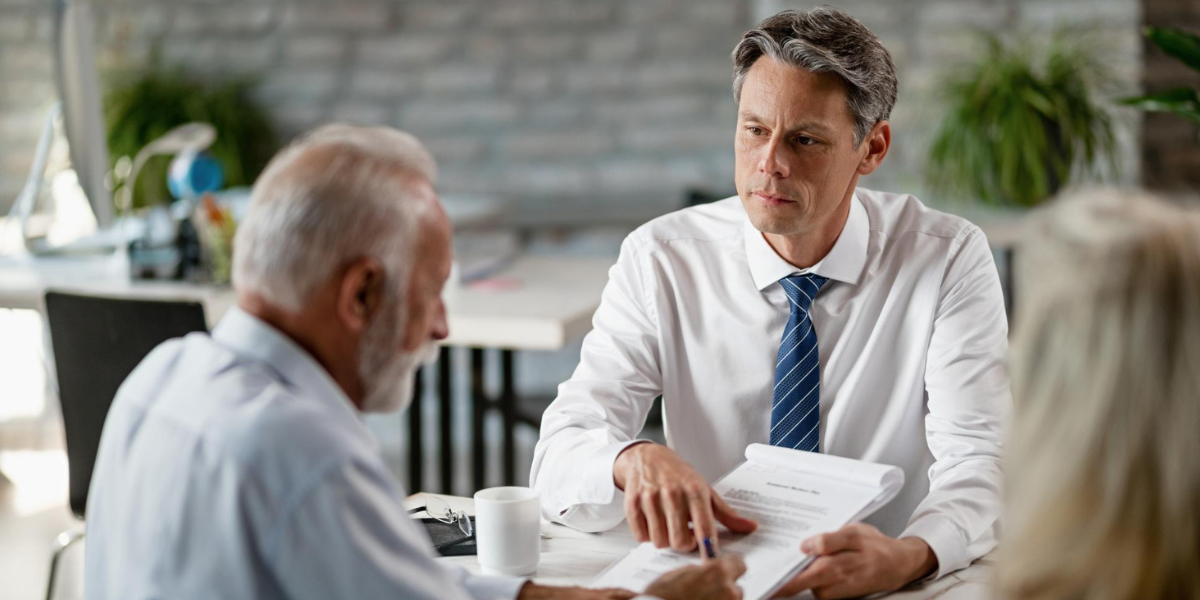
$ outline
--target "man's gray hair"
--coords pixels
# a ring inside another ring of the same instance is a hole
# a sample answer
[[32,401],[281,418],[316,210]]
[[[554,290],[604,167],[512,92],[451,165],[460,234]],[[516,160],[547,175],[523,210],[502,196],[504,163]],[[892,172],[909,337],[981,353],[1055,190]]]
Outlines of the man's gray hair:
[[328,125],[309,133],[275,156],[254,185],[249,212],[239,227],[234,242],[232,280],[236,289],[255,293],[268,302],[288,311],[300,311],[312,293],[340,267],[358,258],[375,257],[386,269],[387,290],[403,300],[410,273],[417,229],[426,205],[410,200],[412,179],[423,179],[432,184],[437,173],[433,159],[414,136],[390,128]]
[[854,144],[859,146],[875,124],[888,118],[896,100],[898,87],[895,68],[889,53],[874,34],[858,21],[844,12],[830,7],[818,7],[807,11],[787,10],[763,20],[756,28],[746,32],[732,54],[734,65],[733,88],[734,99],[740,102],[741,90],[748,72],[755,62],[764,55],[774,60],[815,73],[834,73],[844,82],[850,111],[855,121]]

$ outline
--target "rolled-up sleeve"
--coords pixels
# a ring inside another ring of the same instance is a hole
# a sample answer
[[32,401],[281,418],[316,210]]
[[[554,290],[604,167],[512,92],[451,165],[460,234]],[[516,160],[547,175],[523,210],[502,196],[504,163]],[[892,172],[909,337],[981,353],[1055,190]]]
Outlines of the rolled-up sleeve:
[[1004,428],[1010,412],[1011,395],[1006,362],[1008,328],[996,266],[982,232],[973,226],[964,231],[959,251],[950,256],[931,337],[925,376],[928,412],[925,419],[927,443],[935,461],[929,469],[930,487],[928,495],[916,508],[902,536],[916,536],[927,542],[939,560],[938,577],[963,568],[995,547],[1001,509],[1001,456]]
[[585,337],[579,365],[570,380],[560,385],[557,398],[543,415],[540,437],[535,452],[530,478],[531,485],[540,492],[545,518],[585,531],[602,531],[616,526],[623,518],[623,495],[613,482],[613,465],[618,454],[627,446],[637,442],[635,436],[641,431],[654,400],[663,391],[659,358],[659,333],[638,232],[634,232],[623,243],[619,259],[612,269],[593,323],[593,330]]
[[338,462],[315,472],[310,486],[299,491],[282,513],[276,531],[265,541],[264,558],[273,567],[278,585],[284,589],[288,598],[315,600],[333,598],[436,600],[514,600],[526,580],[516,578],[475,576],[460,568],[449,568],[436,561],[429,540],[403,510],[401,494],[378,464],[354,460]]

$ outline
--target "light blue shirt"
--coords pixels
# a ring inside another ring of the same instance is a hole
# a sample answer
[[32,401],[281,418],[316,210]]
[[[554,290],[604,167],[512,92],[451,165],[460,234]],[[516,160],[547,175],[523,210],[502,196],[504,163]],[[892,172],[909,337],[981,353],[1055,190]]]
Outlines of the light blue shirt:
[[512,600],[523,580],[474,576],[439,564],[425,532],[407,516],[401,502],[405,493],[389,475],[373,440],[346,395],[311,356],[281,333],[247,313],[234,308],[211,334],[193,334],[161,344],[139,365],[120,389],[106,420],[89,495],[84,591],[87,599],[217,598],[301,599],[370,598]]

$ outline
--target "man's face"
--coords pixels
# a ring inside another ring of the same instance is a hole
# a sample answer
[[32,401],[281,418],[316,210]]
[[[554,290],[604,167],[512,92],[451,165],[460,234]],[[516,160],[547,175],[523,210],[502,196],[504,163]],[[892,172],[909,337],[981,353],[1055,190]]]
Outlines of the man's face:
[[784,64],[764,56],[754,63],[746,76],[740,96],[735,145],[737,190],[753,225],[764,233],[789,236],[822,232],[831,227],[839,227],[844,204],[854,187],[858,167],[866,153],[867,143],[856,149],[853,138],[854,121],[848,107],[844,84],[837,76],[829,73],[816,74]]
[[451,230],[449,222],[431,187],[425,184],[421,192],[425,197],[421,200],[432,203],[431,214],[421,220],[407,292],[407,311],[401,311],[401,298],[388,298],[377,320],[364,335],[359,367],[360,375],[366,387],[366,395],[362,405],[363,412],[391,412],[405,409],[411,403],[416,372],[421,366],[432,363],[437,357],[437,341],[448,336],[448,328],[442,292],[451,270]]

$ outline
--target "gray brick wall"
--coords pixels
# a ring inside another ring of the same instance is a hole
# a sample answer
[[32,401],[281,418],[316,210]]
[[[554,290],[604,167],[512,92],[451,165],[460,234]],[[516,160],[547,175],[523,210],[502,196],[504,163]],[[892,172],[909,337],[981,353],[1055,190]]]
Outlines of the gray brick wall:
[[[1114,98],[1137,92],[1142,53],[1139,34],[1140,10],[1136,0],[843,0],[830,3],[857,17],[878,36],[892,54],[900,84],[897,104],[892,114],[893,145],[883,165],[863,183],[870,187],[916,193],[937,204],[969,199],[932,197],[921,178],[928,147],[940,120],[943,103],[938,90],[946,72],[975,55],[977,37],[975,30],[1046,32],[1059,25],[1089,25],[1112,57],[1118,83],[1110,93]],[[1136,182],[1138,177],[1138,125],[1141,117],[1133,110],[1117,111],[1117,131],[1122,147],[1120,182]],[[812,4],[787,0],[757,0],[755,17],[764,17],[786,8],[804,8]]]
[[[514,203],[522,223],[582,222],[589,219],[636,222],[679,206],[685,187],[732,189],[732,137],[735,108],[729,90],[729,53],[742,32],[760,16],[796,3],[776,0],[462,0],[333,0],[96,0],[98,57],[101,68],[145,61],[153,44],[161,44],[165,57],[202,73],[254,73],[261,77],[254,94],[266,104],[284,133],[291,134],[330,120],[392,124],[412,131],[426,141],[442,165],[441,188],[446,192],[496,194]],[[969,49],[968,27],[999,28],[1087,16],[1098,20],[1110,35],[1129,81],[1137,82],[1141,48],[1138,40],[1139,0],[846,0],[835,2],[874,28],[894,54],[903,86],[894,117],[896,140],[892,155],[868,183],[874,187],[920,191],[921,159],[937,113],[935,76]],[[25,176],[41,116],[53,95],[47,0],[0,0],[0,209],[11,202]],[[1136,172],[1136,151],[1131,143],[1130,158]]]

